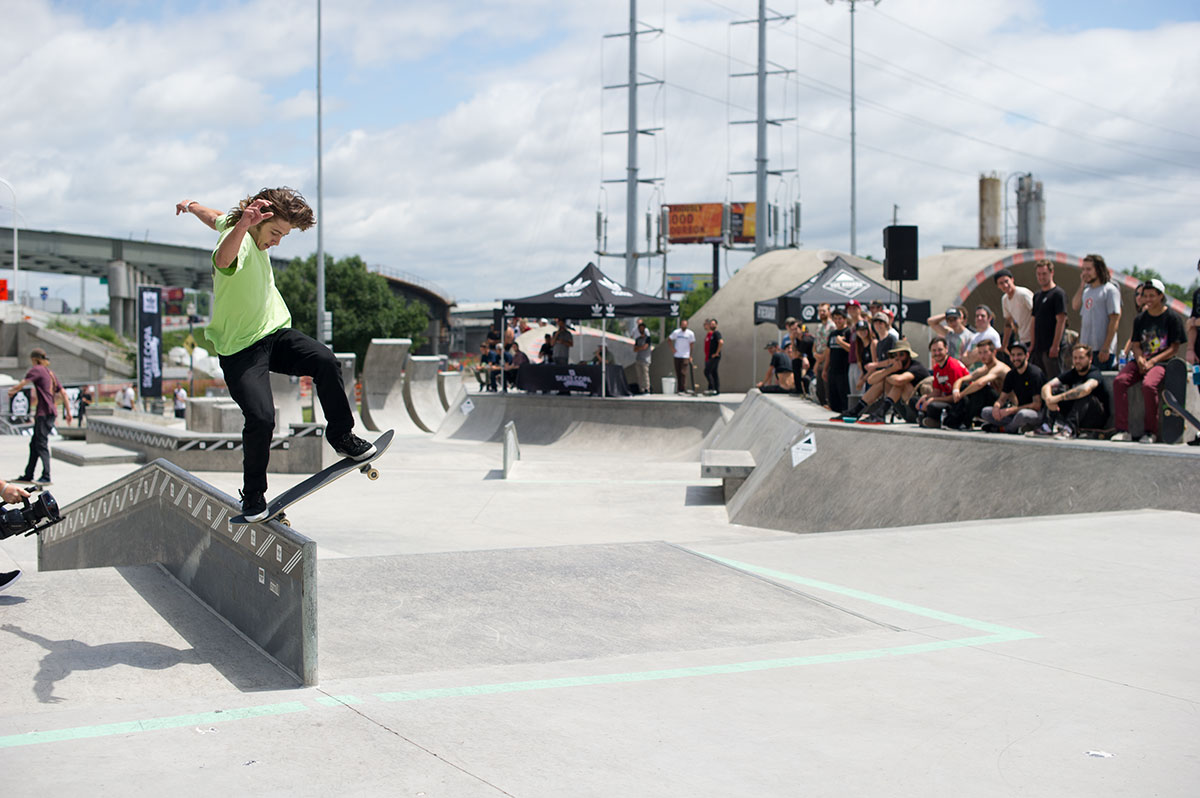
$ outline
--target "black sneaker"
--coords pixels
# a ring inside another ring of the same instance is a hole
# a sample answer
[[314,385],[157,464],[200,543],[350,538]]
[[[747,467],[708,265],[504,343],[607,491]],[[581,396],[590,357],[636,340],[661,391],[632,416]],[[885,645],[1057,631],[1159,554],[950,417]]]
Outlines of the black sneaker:
[[264,494],[261,492],[249,492],[251,493],[240,492],[242,499],[242,514],[248,522],[256,522],[265,519],[268,513]]
[[48,475],[44,475],[37,480],[37,484],[42,485],[51,485],[52,481]]
[[22,573],[20,569],[7,572],[0,572],[0,592],[10,586],[18,580]]
[[344,457],[357,461],[361,461],[370,457],[377,451],[375,446],[357,436],[351,432],[347,432],[346,434],[330,442],[334,449]]

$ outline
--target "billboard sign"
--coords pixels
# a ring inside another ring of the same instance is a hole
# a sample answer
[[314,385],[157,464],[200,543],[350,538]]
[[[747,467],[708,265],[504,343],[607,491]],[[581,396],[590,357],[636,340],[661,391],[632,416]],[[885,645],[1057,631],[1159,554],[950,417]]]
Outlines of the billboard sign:
[[693,274],[667,274],[667,294],[684,294],[689,293],[699,287],[706,285],[711,286],[712,275],[707,273]]
[[724,243],[723,219],[725,208],[729,208],[730,239],[734,243],[753,243],[755,239],[755,202],[745,203],[731,203],[727,206],[721,203],[681,204],[664,206],[667,210],[667,240],[671,243]]
[[138,350],[139,392],[142,397],[162,397],[162,314],[161,289],[156,287],[139,286],[138,318]]

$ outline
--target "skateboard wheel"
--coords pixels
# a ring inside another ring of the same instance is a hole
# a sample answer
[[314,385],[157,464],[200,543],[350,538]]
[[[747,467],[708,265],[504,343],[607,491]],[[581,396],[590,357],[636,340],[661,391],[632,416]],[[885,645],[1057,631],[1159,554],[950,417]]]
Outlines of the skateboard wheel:
[[281,515],[276,520],[281,524],[287,527],[291,527],[290,519],[285,516]]
[[372,468],[365,472],[369,480],[376,481],[379,477],[379,473],[376,469]]

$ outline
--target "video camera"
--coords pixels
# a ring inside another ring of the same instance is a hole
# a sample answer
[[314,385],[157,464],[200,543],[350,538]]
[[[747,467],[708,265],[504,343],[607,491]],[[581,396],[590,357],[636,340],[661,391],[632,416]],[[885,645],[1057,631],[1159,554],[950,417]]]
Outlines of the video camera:
[[61,520],[61,516],[58,503],[50,493],[43,491],[35,497],[26,497],[20,505],[8,505],[0,508],[0,539],[20,534],[33,534]]

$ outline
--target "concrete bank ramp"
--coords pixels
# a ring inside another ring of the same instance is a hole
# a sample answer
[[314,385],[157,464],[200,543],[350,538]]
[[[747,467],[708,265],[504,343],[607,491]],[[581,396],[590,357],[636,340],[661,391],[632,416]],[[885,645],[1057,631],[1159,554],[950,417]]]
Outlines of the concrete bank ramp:
[[472,442],[502,442],[504,425],[510,421],[515,423],[522,447],[552,447],[572,452],[640,453],[659,461],[695,460],[706,443],[734,414],[718,400],[692,399],[642,399],[494,393],[461,394],[448,412],[436,435],[437,440]]
[[372,339],[366,353],[362,375],[362,395],[361,414],[367,430],[379,432],[394,428],[398,434],[415,434],[425,432],[414,423],[404,403],[403,390],[404,371],[408,362],[412,339]]
[[[325,679],[447,671],[482,666],[594,659],[667,651],[691,651],[789,641],[844,637],[891,628],[669,544],[651,543],[567,546],[327,560],[322,562],[323,602],[322,668]],[[363,623],[364,608],[387,623]]]
[[49,571],[115,566],[159,565],[197,598],[305,684],[316,683],[316,544],[280,523],[235,525],[229,519],[240,512],[240,502],[166,461],[158,460],[63,508],[63,521],[38,534],[38,570]]
[[[796,398],[769,396],[752,390],[728,426],[713,439],[711,449],[751,450],[758,465],[727,506],[733,523],[799,532],[890,527],[1003,518],[1145,509],[1196,511],[1200,488],[1200,450],[1184,446],[1120,444],[1100,441],[1063,441],[922,429],[906,425],[864,426],[810,420],[813,407]],[[811,431],[813,453],[793,466],[793,446],[804,438]]]
[[403,384],[403,401],[413,422],[425,432],[435,432],[446,414],[446,410],[440,402],[438,384],[438,374],[447,359],[443,356],[410,356],[405,369]]
[[458,395],[466,390],[466,385],[463,379],[464,371],[439,371],[437,376],[439,400],[444,410],[448,410],[453,402],[458,401]]

